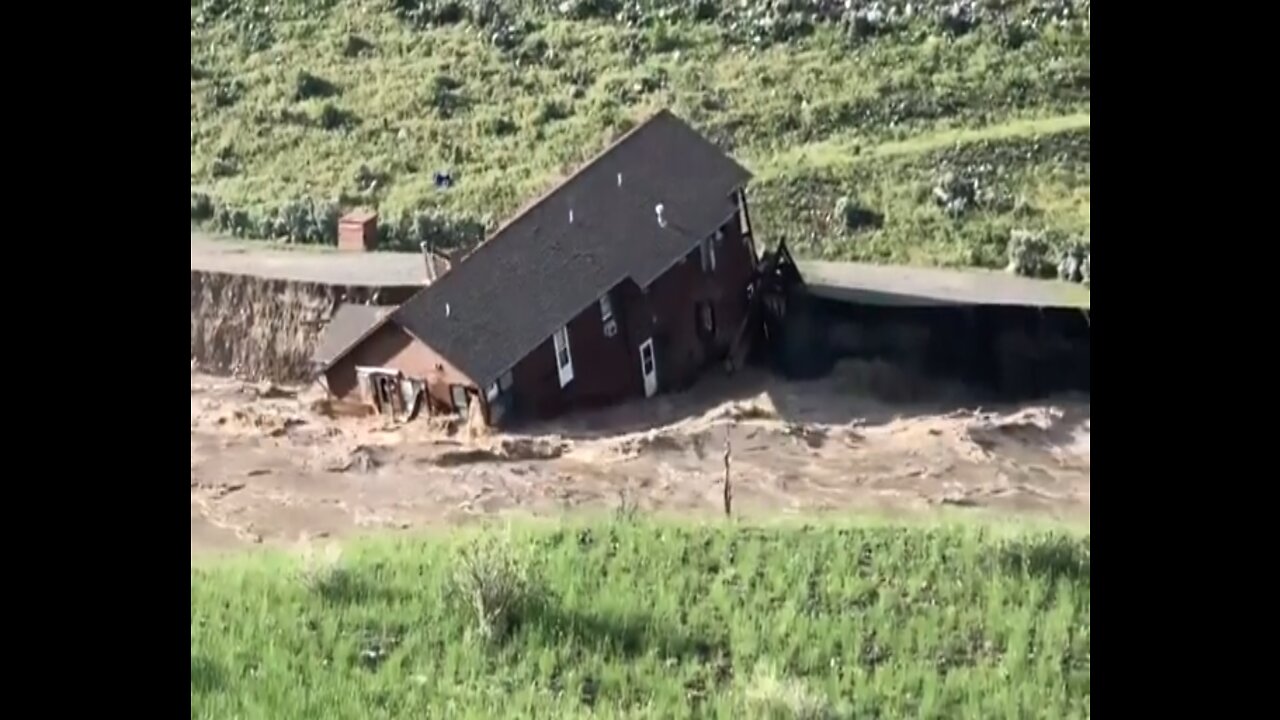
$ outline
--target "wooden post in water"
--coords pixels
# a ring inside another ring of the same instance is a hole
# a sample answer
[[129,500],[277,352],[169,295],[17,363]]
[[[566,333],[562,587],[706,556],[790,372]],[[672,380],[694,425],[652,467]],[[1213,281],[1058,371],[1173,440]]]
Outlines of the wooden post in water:
[[726,423],[725,441],[723,458],[724,464],[723,498],[725,517],[731,517],[732,494],[731,473],[731,442],[730,435],[731,423]]

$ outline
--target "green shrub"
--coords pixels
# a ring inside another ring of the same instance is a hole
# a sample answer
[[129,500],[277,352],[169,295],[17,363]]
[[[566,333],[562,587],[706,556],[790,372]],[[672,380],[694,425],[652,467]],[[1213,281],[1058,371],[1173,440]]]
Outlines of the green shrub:
[[350,129],[359,124],[359,119],[353,112],[343,109],[331,103],[324,103],[315,115],[314,123],[322,129],[330,131]]
[[1058,278],[1070,282],[1083,282],[1085,278],[1085,264],[1089,249],[1083,240],[1076,240],[1069,243],[1059,251],[1059,259],[1057,265]]
[[837,202],[834,210],[836,218],[842,223],[844,228],[851,231],[856,231],[869,228],[880,227],[883,223],[883,216],[859,204],[857,200],[847,196],[841,196]]
[[298,74],[295,84],[295,100],[301,101],[316,98],[327,98],[339,94],[339,88],[331,82],[308,72],[303,71]]
[[208,97],[213,106],[217,108],[228,108],[237,103],[244,94],[245,86],[240,80],[215,81],[209,88]]
[[454,598],[467,608],[481,638],[489,642],[501,642],[535,600],[536,584],[531,574],[528,561],[518,553],[508,538],[495,535],[487,535],[462,548],[455,559],[450,589]]
[[959,217],[977,205],[978,195],[978,186],[977,181],[963,176],[953,171],[946,171],[938,179],[933,186],[932,195],[937,205],[948,215],[952,217]]
[[757,668],[745,693],[750,716],[764,720],[835,720],[841,716],[828,698],[799,679],[783,677],[772,664],[761,663]]
[[1052,274],[1054,267],[1052,259],[1052,245],[1046,231],[1013,230],[1008,245],[1008,270],[1016,274],[1031,277],[1046,277]]
[[191,211],[190,216],[192,221],[203,222],[208,220],[213,217],[215,209],[212,199],[207,193],[199,192],[193,190],[191,193]]
[[345,57],[352,58],[361,57],[371,54],[376,49],[374,44],[370,41],[358,35],[352,34],[348,34],[343,44],[342,53]]

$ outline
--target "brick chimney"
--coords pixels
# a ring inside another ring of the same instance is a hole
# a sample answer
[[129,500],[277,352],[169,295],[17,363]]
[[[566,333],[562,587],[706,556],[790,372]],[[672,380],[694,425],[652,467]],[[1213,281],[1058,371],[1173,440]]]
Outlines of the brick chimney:
[[338,231],[338,246],[340,250],[363,252],[373,250],[377,245],[378,222],[378,216],[376,212],[364,210],[356,210],[345,215],[339,220]]

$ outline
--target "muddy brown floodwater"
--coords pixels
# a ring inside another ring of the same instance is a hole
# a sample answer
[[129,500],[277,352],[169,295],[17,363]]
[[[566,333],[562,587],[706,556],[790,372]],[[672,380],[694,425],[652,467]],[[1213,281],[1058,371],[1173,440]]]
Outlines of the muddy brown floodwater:
[[[734,512],[749,516],[828,513],[921,514],[941,508],[1088,522],[1090,482],[1089,401],[1084,396],[1016,406],[977,406],[955,391],[908,389],[885,368],[847,362],[827,379],[790,383],[760,372],[704,379],[692,392],[666,396],[504,434],[475,438],[438,420],[402,424],[375,418],[331,418],[311,409],[322,394],[315,388],[287,388],[191,374],[191,542],[193,554],[258,544],[290,545],[315,539],[454,524],[502,513],[544,516],[576,511],[612,511],[625,501],[643,512],[716,515],[722,513],[725,441],[730,441]],[[936,398],[929,402],[908,402],[919,395]]]

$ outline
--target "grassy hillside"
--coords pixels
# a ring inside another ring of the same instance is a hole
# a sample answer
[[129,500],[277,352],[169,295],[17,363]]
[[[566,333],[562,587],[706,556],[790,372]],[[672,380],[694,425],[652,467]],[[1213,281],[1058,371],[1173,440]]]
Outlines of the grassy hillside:
[[[297,562],[278,557],[241,558],[191,570],[191,697],[193,718],[618,717],[1088,718],[1090,687],[1090,544],[1088,536],[957,528],[681,526],[619,522],[517,530],[514,538],[423,540],[360,546],[345,557]],[[478,622],[475,598],[480,596],[488,623]]]
[[[806,256],[1003,266],[1011,230],[1045,231],[1053,247],[1087,231],[1089,223],[1089,0],[987,0],[973,3],[794,0],[193,0],[191,12],[191,173],[193,217],[239,235],[329,241],[339,208],[374,204],[388,220],[388,240],[407,247],[427,233],[444,245],[465,245],[652,110],[669,105],[757,172],[754,213],[768,242],[786,234]],[[437,191],[431,179],[435,170],[452,172],[456,186]]]

